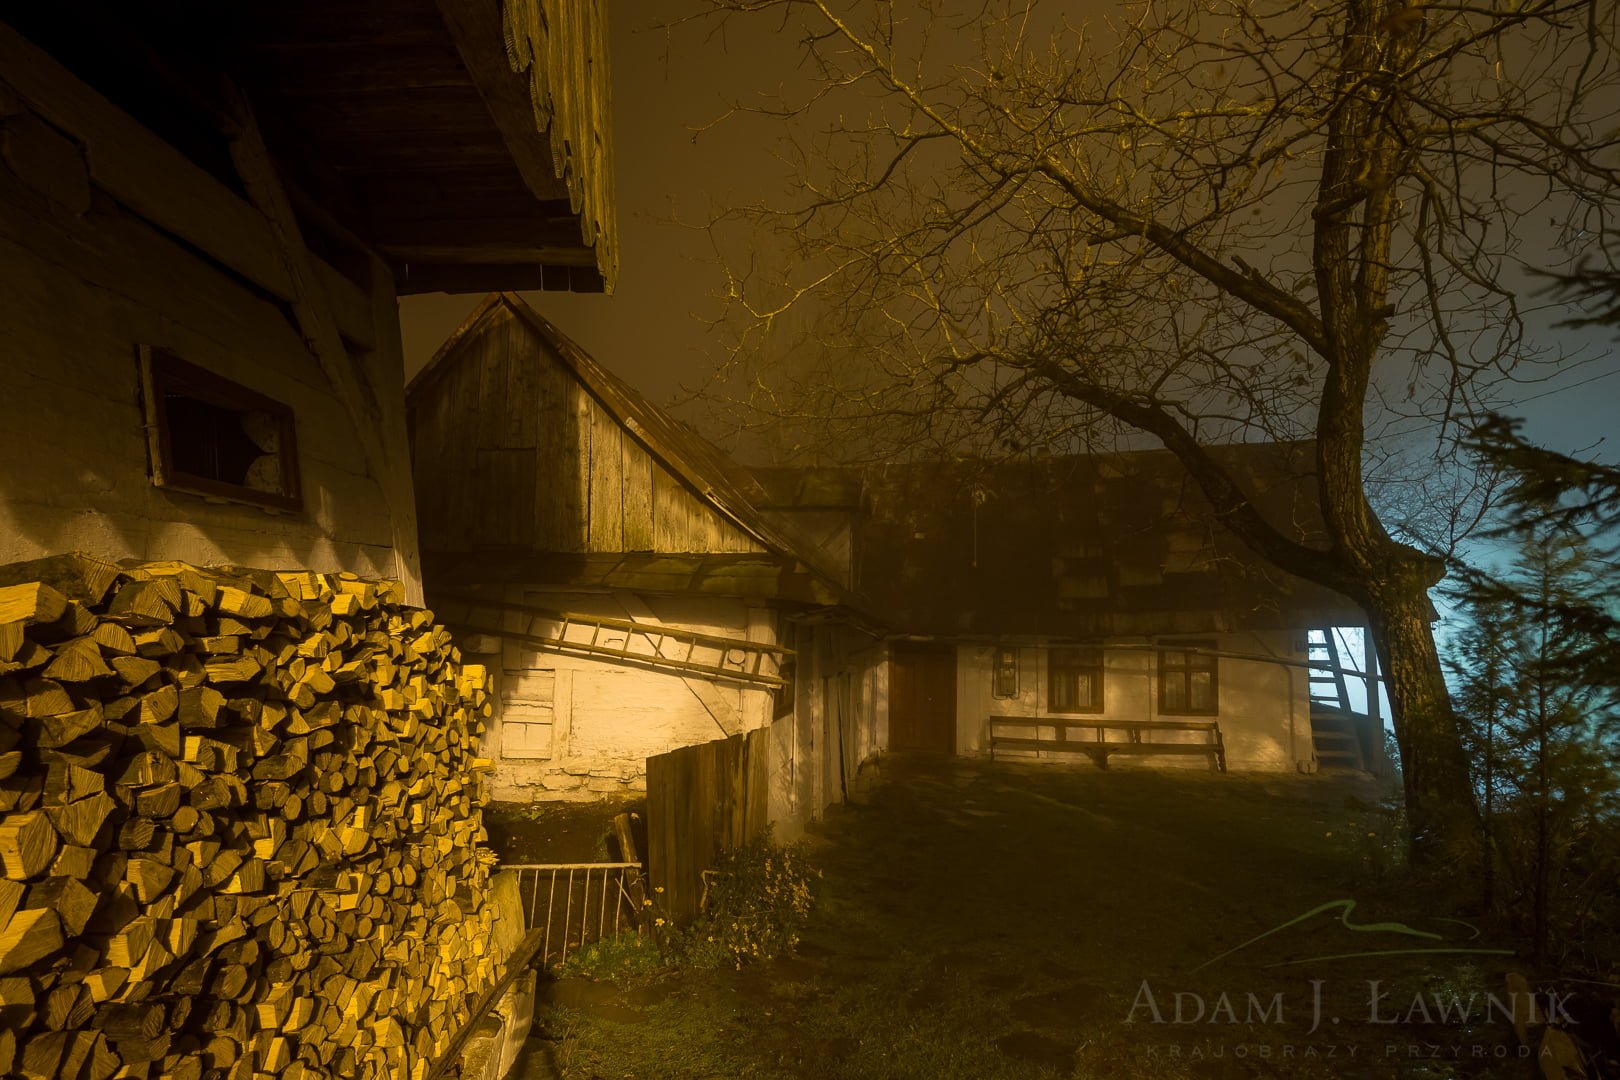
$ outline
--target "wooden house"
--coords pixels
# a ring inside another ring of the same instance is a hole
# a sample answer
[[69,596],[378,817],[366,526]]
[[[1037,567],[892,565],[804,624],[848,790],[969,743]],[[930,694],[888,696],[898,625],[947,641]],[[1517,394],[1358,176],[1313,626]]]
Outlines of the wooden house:
[[839,797],[840,786],[878,746],[875,634],[862,632],[854,598],[818,548],[760,515],[733,481],[736,469],[711,445],[649,403],[514,295],[500,293],[481,304],[407,389],[428,601],[499,674],[501,707],[487,753],[499,763],[491,785],[498,798],[587,797],[641,788],[648,756],[766,726],[772,729],[772,817],[792,825]]
[[[1127,756],[1231,768],[1307,770],[1328,763],[1374,768],[1383,749],[1376,721],[1347,722],[1312,704],[1312,631],[1334,626],[1365,626],[1367,616],[1346,598],[1266,565],[1216,522],[1205,500],[1168,451],[1090,456],[884,466],[860,470],[757,469],[753,499],[774,521],[804,521],[847,552],[851,584],[890,625],[886,730],[888,749],[1069,760],[1079,753],[1105,762]],[[1311,443],[1226,446],[1213,449],[1270,520],[1304,542],[1324,539],[1314,507]]]
[[340,571],[402,579],[420,602],[416,524],[408,456],[396,297],[402,293],[507,287],[600,290],[611,286],[616,267],[603,5],[596,0],[281,0],[230,4],[9,4],[0,24],[0,318],[7,331],[0,416],[0,564],[77,548],[102,557]]

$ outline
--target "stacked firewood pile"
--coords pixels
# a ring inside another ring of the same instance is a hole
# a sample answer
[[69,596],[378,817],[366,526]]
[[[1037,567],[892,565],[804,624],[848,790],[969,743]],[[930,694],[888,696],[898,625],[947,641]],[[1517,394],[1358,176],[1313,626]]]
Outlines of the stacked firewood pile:
[[488,713],[484,670],[466,665],[430,612],[404,607],[399,586],[336,575],[203,570],[177,563],[126,568],[72,556],[0,569],[0,1004],[0,1073],[36,1078],[421,1077],[454,1036],[472,999],[501,972],[486,894],[492,857],[480,846],[478,738]]

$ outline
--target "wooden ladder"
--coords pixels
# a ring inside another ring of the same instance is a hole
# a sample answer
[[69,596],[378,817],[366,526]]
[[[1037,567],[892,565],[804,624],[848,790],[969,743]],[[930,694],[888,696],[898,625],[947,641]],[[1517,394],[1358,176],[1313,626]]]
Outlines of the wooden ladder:
[[452,627],[505,638],[548,651],[568,652],[631,662],[658,669],[774,688],[788,686],[781,674],[784,661],[793,650],[767,643],[636,621],[562,611],[514,603],[455,597],[436,605],[438,617]]
[[[1325,667],[1308,669],[1309,695],[1313,748],[1320,767],[1363,771],[1367,769],[1358,732],[1358,717],[1352,709],[1341,654],[1337,647],[1335,630],[1330,627],[1325,630],[1309,630],[1307,660]],[[1324,687],[1331,688],[1331,694],[1319,692]]]

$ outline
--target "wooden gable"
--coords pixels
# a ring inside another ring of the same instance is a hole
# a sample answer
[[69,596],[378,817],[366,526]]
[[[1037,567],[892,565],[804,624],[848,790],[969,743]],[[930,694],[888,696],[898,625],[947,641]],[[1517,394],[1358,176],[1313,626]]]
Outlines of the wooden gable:
[[518,316],[502,296],[485,303],[410,387],[412,446],[423,549],[434,552],[527,551],[538,554],[689,553],[762,553],[767,550],[753,534],[690,484],[682,465],[651,449],[635,418],[613,408],[529,321]]

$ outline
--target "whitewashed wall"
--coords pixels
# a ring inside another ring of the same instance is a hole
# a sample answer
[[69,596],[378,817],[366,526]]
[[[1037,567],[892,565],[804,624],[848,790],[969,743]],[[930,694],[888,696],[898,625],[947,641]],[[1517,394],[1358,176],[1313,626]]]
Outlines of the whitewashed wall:
[[[1229,769],[1291,770],[1312,757],[1308,688],[1304,669],[1270,663],[1221,657],[1218,661],[1218,715],[1185,719],[1217,719],[1224,737]],[[989,716],[1048,716],[1047,648],[1031,646],[1020,649],[1019,696],[1008,700],[993,696],[994,647],[986,645],[961,645],[958,650],[957,746],[963,755],[987,755]],[[1104,653],[1104,719],[1126,720],[1183,719],[1161,715],[1157,709],[1157,651],[1114,649]],[[1214,640],[1219,650],[1302,660],[1305,654],[1293,651],[1304,630],[1197,635],[1200,640]],[[1208,768],[1203,757],[1115,755],[1110,764]],[[1084,756],[1001,750],[996,757],[1085,762]],[[1194,733],[1155,733],[1154,740],[1197,742],[1205,737]],[[1007,733],[1033,737],[1034,724]],[[1147,645],[1147,639],[1134,639],[1120,644]],[[1061,714],[1066,719],[1086,719],[1085,715]],[[1050,738],[1054,731],[1048,726],[1042,734]]]
[[772,722],[772,756],[769,813],[779,838],[791,839],[861,782],[861,774],[887,745],[888,672],[886,648],[882,643],[838,623],[801,624],[796,632],[797,666],[794,712]]
[[[601,658],[537,650],[508,638],[493,669],[499,672],[497,717],[486,736],[485,754],[498,763],[489,785],[494,799],[587,799],[645,789],[645,758],[681,747],[703,743],[769,724],[774,693],[767,689],[742,686]],[[520,603],[585,615],[659,623],[669,627],[775,643],[775,615],[737,599],[515,590],[511,598]]]

